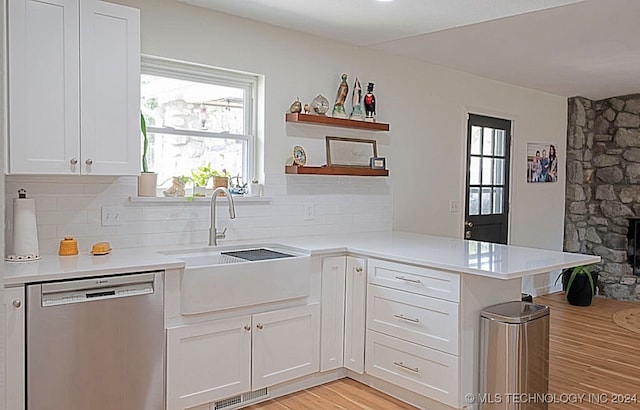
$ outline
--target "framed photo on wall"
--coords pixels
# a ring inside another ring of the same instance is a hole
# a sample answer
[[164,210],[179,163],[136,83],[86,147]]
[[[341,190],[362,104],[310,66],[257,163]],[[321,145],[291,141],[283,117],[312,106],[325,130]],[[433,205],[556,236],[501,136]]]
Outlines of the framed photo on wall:
[[557,152],[555,144],[545,143],[527,143],[527,183],[538,183],[557,182],[559,165]]
[[327,166],[365,167],[369,168],[371,163],[369,159],[377,157],[377,145],[375,140],[360,139],[339,137],[326,136],[326,148]]

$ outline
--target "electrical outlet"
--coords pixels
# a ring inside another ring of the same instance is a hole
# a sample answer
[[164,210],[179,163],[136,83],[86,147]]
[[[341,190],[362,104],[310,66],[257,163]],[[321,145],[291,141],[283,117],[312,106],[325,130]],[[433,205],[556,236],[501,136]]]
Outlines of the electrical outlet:
[[303,207],[303,220],[309,221],[311,220],[315,220],[315,209],[314,204],[304,204]]
[[457,200],[450,200],[449,205],[449,212],[452,213],[456,213],[459,211],[458,202]]
[[101,216],[102,226],[117,226],[122,225],[123,208],[119,206],[102,206],[101,211]]

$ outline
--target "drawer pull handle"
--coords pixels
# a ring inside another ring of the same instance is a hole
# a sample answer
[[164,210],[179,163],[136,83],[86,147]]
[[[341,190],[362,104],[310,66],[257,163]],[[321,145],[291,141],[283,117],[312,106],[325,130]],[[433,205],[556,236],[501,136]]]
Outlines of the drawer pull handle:
[[419,323],[419,319],[418,318],[414,318],[416,319],[406,317],[403,315],[402,314],[398,315],[397,314],[393,316],[397,318],[415,323]]
[[410,371],[415,373],[419,373],[419,369],[417,367],[413,368],[406,365],[402,362],[394,362],[394,366],[395,365],[399,367]]
[[421,282],[420,280],[407,278],[402,276],[396,276],[396,279],[402,280],[407,282],[416,283],[420,284]]

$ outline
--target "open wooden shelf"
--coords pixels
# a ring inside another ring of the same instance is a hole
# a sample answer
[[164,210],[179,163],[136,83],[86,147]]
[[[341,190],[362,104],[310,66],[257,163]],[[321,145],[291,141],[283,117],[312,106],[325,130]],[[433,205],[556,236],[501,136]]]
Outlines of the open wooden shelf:
[[385,177],[389,175],[389,171],[385,169],[375,169],[360,167],[314,166],[294,166],[285,166],[285,173],[288,174],[322,175],[332,175],[355,176],[381,176]]
[[286,121],[314,125],[320,125],[367,130],[374,131],[389,131],[389,123],[372,122],[360,121],[348,119],[336,118],[323,115],[319,115],[298,113],[286,113]]

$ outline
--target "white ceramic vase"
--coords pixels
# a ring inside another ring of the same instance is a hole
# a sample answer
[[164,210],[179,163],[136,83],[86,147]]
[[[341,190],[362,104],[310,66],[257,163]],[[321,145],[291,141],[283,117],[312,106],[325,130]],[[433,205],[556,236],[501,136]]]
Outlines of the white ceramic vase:
[[138,178],[138,197],[156,197],[157,177],[157,173],[151,172],[142,172]]

